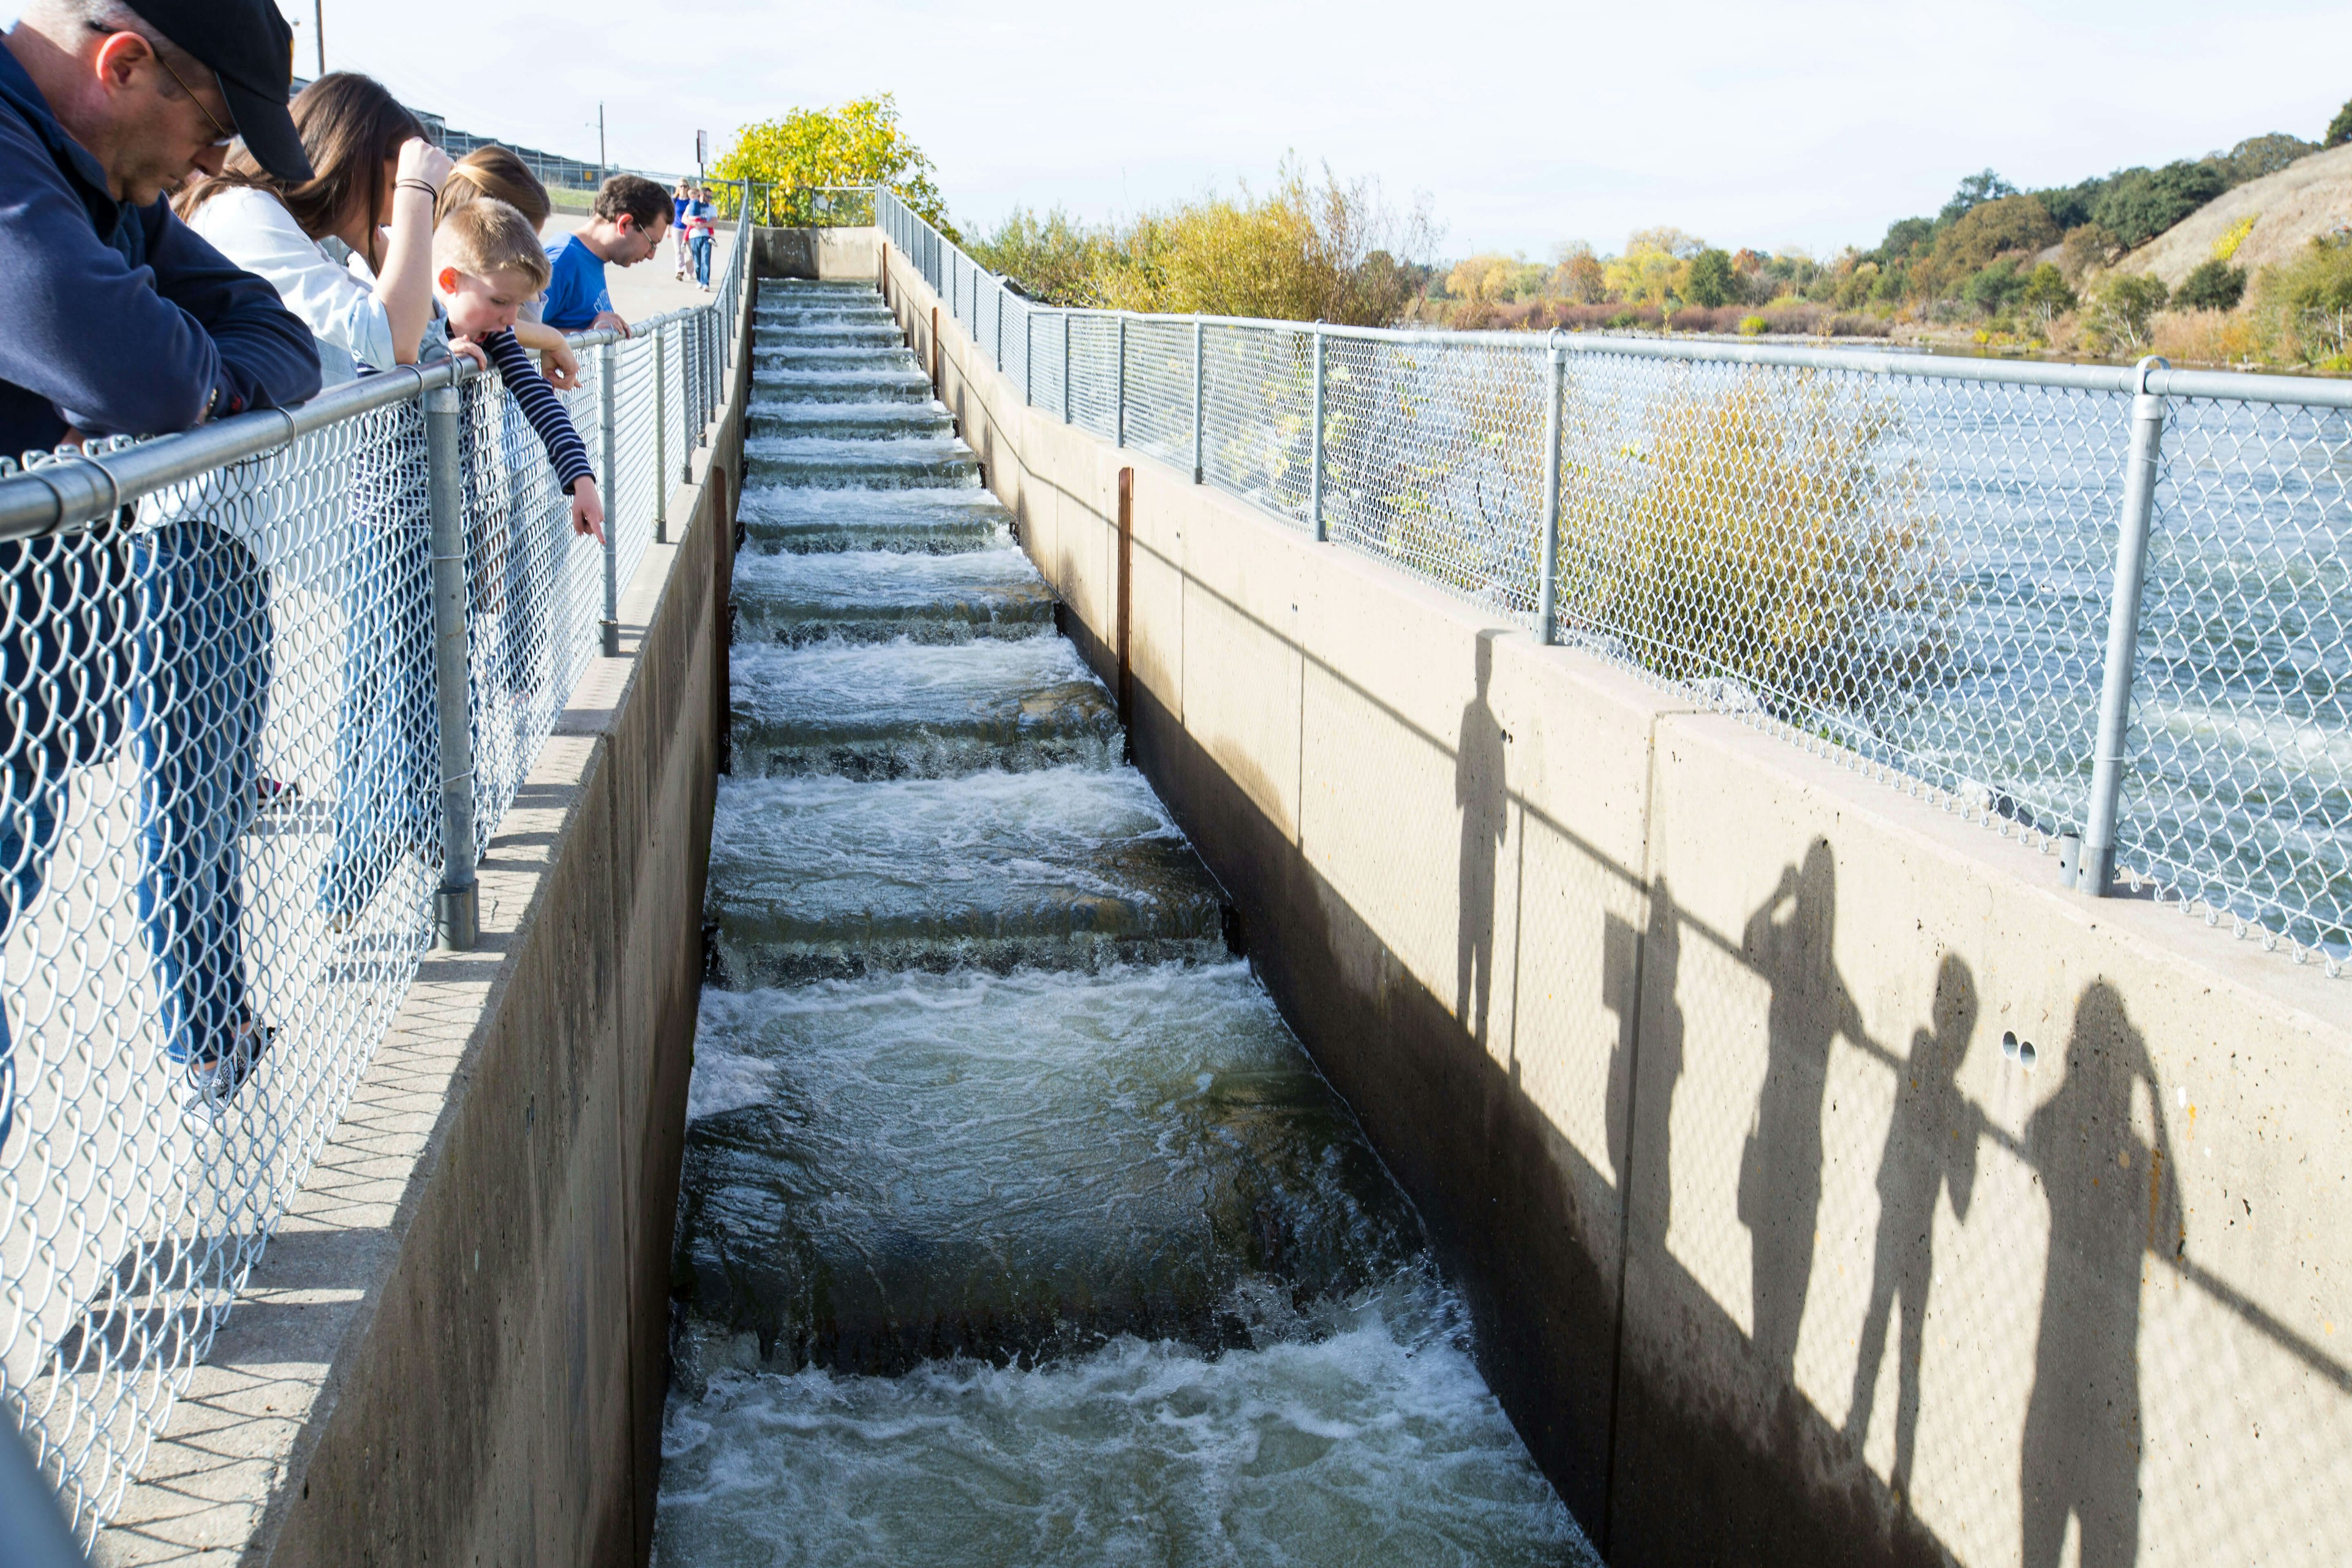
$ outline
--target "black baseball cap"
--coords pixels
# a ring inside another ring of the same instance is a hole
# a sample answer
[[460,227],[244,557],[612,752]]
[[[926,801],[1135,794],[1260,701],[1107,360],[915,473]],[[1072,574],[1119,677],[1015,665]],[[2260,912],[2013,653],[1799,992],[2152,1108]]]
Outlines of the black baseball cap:
[[292,28],[271,0],[131,0],[131,8],[182,50],[215,72],[236,131],[253,157],[272,175],[292,184],[310,181],[314,174],[289,112],[294,39]]

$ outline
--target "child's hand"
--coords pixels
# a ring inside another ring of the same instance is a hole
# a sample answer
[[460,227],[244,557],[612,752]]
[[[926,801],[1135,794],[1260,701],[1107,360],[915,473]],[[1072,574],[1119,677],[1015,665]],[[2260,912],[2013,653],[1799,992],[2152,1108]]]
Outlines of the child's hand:
[[462,357],[470,359],[479,370],[488,371],[488,367],[486,353],[478,344],[469,338],[462,336],[453,336],[447,342],[452,359]]
[[541,351],[541,364],[542,374],[551,387],[560,392],[568,392],[580,386],[580,369],[578,361],[568,346],[559,343]]
[[604,515],[595,481],[591,478],[583,477],[575,482],[572,494],[571,521],[574,534],[593,535],[600,544],[605,543]]

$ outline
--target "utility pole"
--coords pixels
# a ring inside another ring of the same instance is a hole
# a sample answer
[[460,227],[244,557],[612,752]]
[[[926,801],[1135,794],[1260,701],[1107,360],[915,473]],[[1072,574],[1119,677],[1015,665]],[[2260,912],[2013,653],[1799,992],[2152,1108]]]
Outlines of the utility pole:
[[314,0],[314,42],[316,53],[316,71],[318,76],[324,76],[327,71],[325,60],[323,40],[323,0]]
[[598,172],[600,182],[607,174],[608,167],[606,160],[604,104],[600,100],[597,127],[599,133],[599,167]]

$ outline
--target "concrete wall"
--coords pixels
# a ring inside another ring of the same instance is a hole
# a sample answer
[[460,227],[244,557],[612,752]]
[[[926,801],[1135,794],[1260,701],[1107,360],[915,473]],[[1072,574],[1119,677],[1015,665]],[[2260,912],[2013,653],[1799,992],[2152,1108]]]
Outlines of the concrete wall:
[[[1462,602],[1027,408],[942,310],[941,391],[1066,606],[1069,631],[1108,678],[1118,640],[1117,471],[1134,468],[1131,637],[1134,752],[1241,908],[1246,946],[1277,1001],[1418,1203],[1475,1314],[1485,1370],[1540,1463],[1614,1563],[2332,1563],[2352,1403],[2344,1335],[2352,1273],[2352,990],[2169,910],[2060,891],[2052,861],[1961,816],[1571,650],[1543,647]],[[888,294],[929,363],[932,294],[893,252]]]
[[760,276],[826,281],[845,280],[878,283],[878,231],[869,227],[847,228],[761,228],[755,231],[754,260]]
[[691,482],[671,492],[672,545],[652,545],[621,604],[622,657],[595,659],[482,862],[480,948],[428,956],[403,1009],[97,1552],[106,1563],[628,1565],[644,1562],[650,1547],[665,1391],[672,1229],[702,959],[700,921],[714,789],[727,716],[725,657],[746,359]]

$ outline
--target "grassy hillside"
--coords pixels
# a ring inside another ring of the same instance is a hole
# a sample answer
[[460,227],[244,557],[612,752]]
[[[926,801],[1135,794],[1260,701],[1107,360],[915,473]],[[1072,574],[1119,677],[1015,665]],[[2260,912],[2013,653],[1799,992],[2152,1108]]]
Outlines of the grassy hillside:
[[2117,270],[2155,275],[2176,291],[2194,268],[2216,257],[2218,247],[2248,218],[2252,224],[2229,250],[2228,262],[2254,275],[2266,267],[2290,262],[2314,240],[2352,226],[2352,142],[2306,155],[2281,170],[2230,190],[2122,259]]

